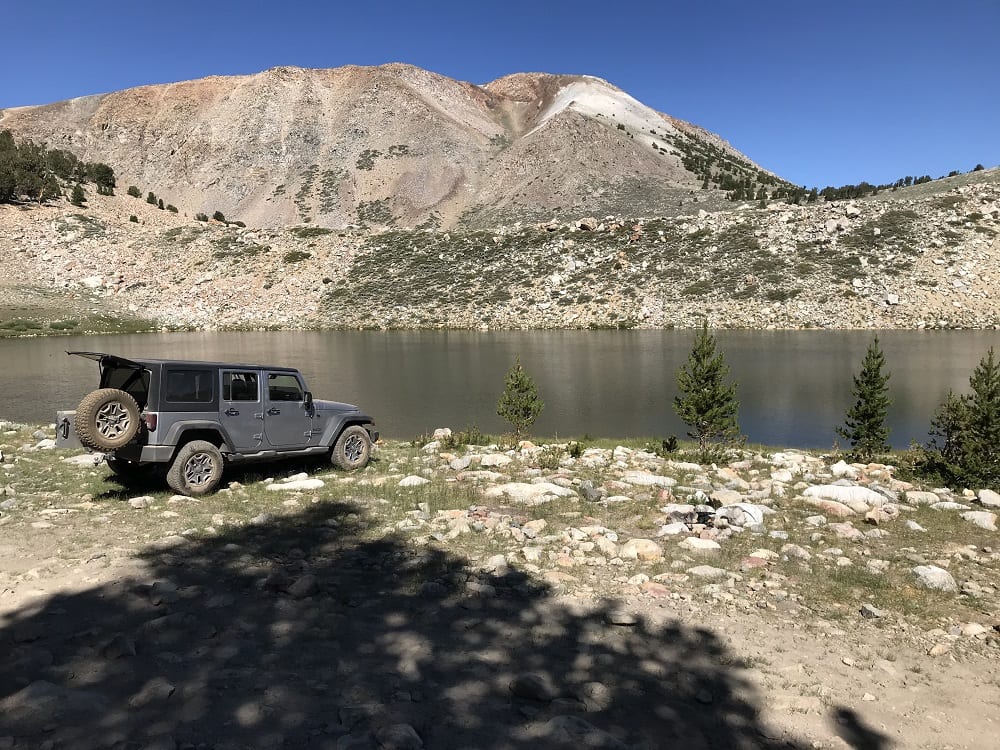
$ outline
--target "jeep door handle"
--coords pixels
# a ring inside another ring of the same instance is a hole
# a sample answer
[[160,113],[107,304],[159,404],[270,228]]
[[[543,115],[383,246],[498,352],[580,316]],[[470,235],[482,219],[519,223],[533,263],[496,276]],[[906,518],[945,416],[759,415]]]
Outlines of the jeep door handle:
[[280,409],[279,409],[275,407],[272,407],[267,410],[267,414],[270,415],[278,415],[281,413]]
[[241,413],[236,409],[232,407],[231,407],[224,412],[228,416],[237,416]]

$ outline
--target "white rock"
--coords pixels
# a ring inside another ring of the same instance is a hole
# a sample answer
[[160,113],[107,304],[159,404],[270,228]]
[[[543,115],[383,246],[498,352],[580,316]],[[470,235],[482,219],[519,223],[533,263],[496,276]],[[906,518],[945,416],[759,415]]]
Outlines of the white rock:
[[969,510],[970,506],[963,504],[950,501],[942,501],[930,505],[931,509],[944,511],[949,510]]
[[667,463],[667,467],[675,471],[693,473],[702,471],[701,465],[692,462],[668,461]]
[[989,489],[981,489],[978,493],[978,497],[979,503],[985,507],[992,508],[1000,508],[1000,494]]
[[991,629],[979,623],[966,623],[961,628],[961,635],[968,637],[973,637],[990,632]]
[[291,491],[314,490],[323,487],[325,483],[322,480],[313,478],[307,479],[294,479],[290,481],[277,482],[267,485],[266,489],[269,491]]
[[997,531],[996,520],[997,522],[997,514],[986,511],[969,511],[961,513],[961,517],[977,526],[990,531]]
[[619,552],[619,556],[624,559],[636,559],[651,562],[657,561],[663,559],[663,552],[662,547],[651,539],[639,538],[634,538],[624,543],[621,547]]
[[685,534],[689,532],[688,526],[684,523],[680,522],[667,524],[661,527],[657,534],[657,537]]
[[919,523],[911,519],[905,522],[905,526],[910,530],[920,532],[926,532],[926,529],[922,527]]
[[824,485],[808,487],[803,493],[804,496],[833,500],[845,504],[856,512],[861,513],[867,512],[871,506],[880,507],[885,501],[885,497],[870,489],[858,486]]
[[75,466],[86,467],[92,468],[100,463],[103,459],[103,454],[88,454],[90,453],[63,458],[62,460],[64,463]]
[[701,565],[686,569],[687,573],[697,578],[714,579],[719,579],[729,577],[729,572],[724,569],[706,565]]
[[924,491],[909,490],[905,492],[905,496],[907,503],[914,505],[929,505],[940,502],[940,498],[935,492]]
[[859,473],[857,469],[841,460],[831,466],[830,469],[833,475],[837,477],[846,477],[850,479],[856,479]]
[[626,471],[621,479],[630,484],[642,486],[655,486],[669,488],[676,485],[677,481],[672,478],[643,471]]
[[939,567],[931,565],[924,566],[915,566],[912,570],[917,579],[917,584],[925,588],[949,592],[957,592],[958,588],[955,580],[949,572]]
[[452,436],[452,430],[446,427],[444,428],[438,428],[434,430],[432,437],[435,440],[444,440]]
[[[416,487],[424,485],[431,481],[425,477],[414,475],[410,475],[399,481],[398,485],[399,487],[408,488]],[[274,487],[268,488],[273,489]]]
[[490,455],[483,456],[480,462],[481,466],[486,467],[499,467],[509,465],[512,461],[511,457],[501,454],[488,454]]
[[554,497],[572,497],[576,494],[571,490],[549,482],[540,482],[538,483],[508,483],[488,488],[484,494],[488,497],[498,497],[506,495],[515,501],[533,504],[548,502]]
[[748,503],[739,503],[721,507],[716,512],[716,518],[727,518],[730,524],[737,526],[763,526],[763,521],[764,511],[762,507]]
[[690,537],[679,543],[679,547],[695,552],[704,553],[711,553],[721,550],[721,545],[716,541],[707,539],[703,539],[696,537]]

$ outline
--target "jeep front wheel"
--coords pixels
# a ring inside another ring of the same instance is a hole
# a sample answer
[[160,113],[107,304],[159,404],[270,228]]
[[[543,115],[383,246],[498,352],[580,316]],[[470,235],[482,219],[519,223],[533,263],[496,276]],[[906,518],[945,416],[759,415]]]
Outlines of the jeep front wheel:
[[123,447],[135,437],[139,430],[140,416],[138,404],[130,394],[122,390],[111,388],[103,388],[90,393],[79,403],[74,421],[77,434],[84,447],[99,451],[110,451]]
[[167,472],[166,479],[168,486],[177,493],[188,496],[200,496],[212,492],[219,484],[223,475],[224,461],[222,455],[218,448],[208,441],[195,440],[186,444],[179,449]]
[[331,460],[334,466],[347,471],[357,470],[365,467],[370,459],[372,443],[368,433],[362,426],[354,425],[346,428],[339,436],[331,452]]

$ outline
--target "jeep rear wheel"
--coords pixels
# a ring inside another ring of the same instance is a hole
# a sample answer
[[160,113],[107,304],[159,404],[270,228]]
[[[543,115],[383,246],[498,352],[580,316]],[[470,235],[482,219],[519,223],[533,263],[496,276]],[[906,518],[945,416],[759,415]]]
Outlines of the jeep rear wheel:
[[188,496],[199,496],[207,494],[216,489],[222,478],[224,463],[222,455],[218,448],[210,442],[195,439],[181,447],[172,462],[166,476],[167,485],[177,493]]
[[77,434],[84,447],[99,451],[108,451],[120,448],[129,443],[137,434],[140,426],[140,416],[138,404],[130,394],[119,389],[105,388],[90,392],[79,404],[74,421]]
[[331,461],[335,467],[349,471],[357,470],[365,467],[370,459],[372,443],[368,433],[362,426],[353,425],[346,428],[338,438],[331,452]]

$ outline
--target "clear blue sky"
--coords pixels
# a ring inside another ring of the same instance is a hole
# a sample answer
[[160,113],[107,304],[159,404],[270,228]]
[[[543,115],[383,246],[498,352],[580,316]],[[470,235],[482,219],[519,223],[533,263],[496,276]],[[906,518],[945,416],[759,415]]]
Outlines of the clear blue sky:
[[796,183],[812,186],[891,181],[909,174],[937,177],[950,171],[1000,165],[1000,0],[838,0],[822,3],[805,0],[715,0],[664,2],[566,0],[466,0],[462,2],[309,2],[290,0],[169,0],[165,2],[90,0],[2,3],[0,107],[42,103],[145,84],[178,81],[211,75],[253,73],[278,65],[322,67],[402,61],[475,84],[517,71],[590,74],[607,79],[649,106],[716,132],[763,166]]

